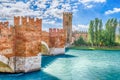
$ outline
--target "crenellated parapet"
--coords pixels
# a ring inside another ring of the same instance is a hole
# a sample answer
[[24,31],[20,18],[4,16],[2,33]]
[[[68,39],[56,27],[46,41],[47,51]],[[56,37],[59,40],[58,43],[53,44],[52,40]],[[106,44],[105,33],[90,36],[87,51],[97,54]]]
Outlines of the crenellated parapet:
[[20,16],[16,16],[18,17],[14,16],[14,26],[19,26],[20,24]]
[[28,23],[27,18],[28,17],[21,17],[22,25],[28,26],[27,25],[27,21]]
[[70,12],[63,12],[63,14],[65,14],[68,15],[66,14],[72,15],[74,13]]
[[65,45],[65,37],[66,39],[65,31],[62,29],[54,28],[50,28],[49,31],[49,37],[50,43],[50,47],[54,47],[58,48],[66,46]]
[[16,17],[15,15],[14,20],[14,26],[24,26],[22,25],[27,26],[36,27],[34,26],[38,27],[42,26],[42,19],[36,18],[37,19],[29,17],[25,17],[21,16],[23,17],[18,16]]
[[0,22],[0,26],[1,25],[5,27],[8,27],[9,23],[8,21],[4,22]]

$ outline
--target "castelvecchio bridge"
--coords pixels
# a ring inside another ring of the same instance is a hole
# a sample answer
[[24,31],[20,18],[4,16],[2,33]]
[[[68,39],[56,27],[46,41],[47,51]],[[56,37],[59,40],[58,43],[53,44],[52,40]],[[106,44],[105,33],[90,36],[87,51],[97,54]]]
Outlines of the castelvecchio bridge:
[[[51,55],[64,54],[65,52],[65,48],[66,44],[71,42],[72,38],[72,13],[68,12],[64,12],[63,15],[63,28],[59,29],[55,28],[50,28],[49,31],[50,32],[42,31],[42,19],[40,19],[36,18],[36,19],[28,17],[23,17],[17,16],[19,17],[14,17],[14,25],[9,27],[8,28],[9,22],[0,22],[0,72],[8,72],[12,73],[19,72],[28,72],[38,70],[40,70],[41,66],[41,54],[47,55]],[[45,50],[43,47],[43,46],[46,48]],[[46,50],[48,51],[45,51]]]

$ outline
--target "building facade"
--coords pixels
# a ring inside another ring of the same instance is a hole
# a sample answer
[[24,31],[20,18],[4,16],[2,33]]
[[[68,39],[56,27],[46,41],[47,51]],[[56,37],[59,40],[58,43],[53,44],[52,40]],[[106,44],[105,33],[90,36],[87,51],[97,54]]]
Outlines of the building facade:
[[88,41],[88,32],[86,31],[75,31],[74,33],[73,31],[73,37],[74,38],[73,41],[74,39],[73,43],[76,39],[77,40],[81,37],[85,40],[83,41]]

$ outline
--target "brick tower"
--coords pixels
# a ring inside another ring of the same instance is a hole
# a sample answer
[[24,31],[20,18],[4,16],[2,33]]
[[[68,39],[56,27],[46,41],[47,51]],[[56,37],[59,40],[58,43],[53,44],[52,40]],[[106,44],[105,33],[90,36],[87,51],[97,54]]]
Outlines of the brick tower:
[[70,12],[64,12],[63,15],[63,29],[65,30],[66,38],[66,43],[71,43],[72,39],[72,13]]

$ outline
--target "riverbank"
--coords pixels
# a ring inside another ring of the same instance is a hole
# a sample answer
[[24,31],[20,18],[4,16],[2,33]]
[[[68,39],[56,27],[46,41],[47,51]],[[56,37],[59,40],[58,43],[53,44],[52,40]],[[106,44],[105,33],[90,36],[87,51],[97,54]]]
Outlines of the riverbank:
[[88,46],[70,46],[72,47],[68,47],[68,49],[72,49],[81,50],[120,50],[120,46],[110,47],[100,47],[92,46],[94,47]]

